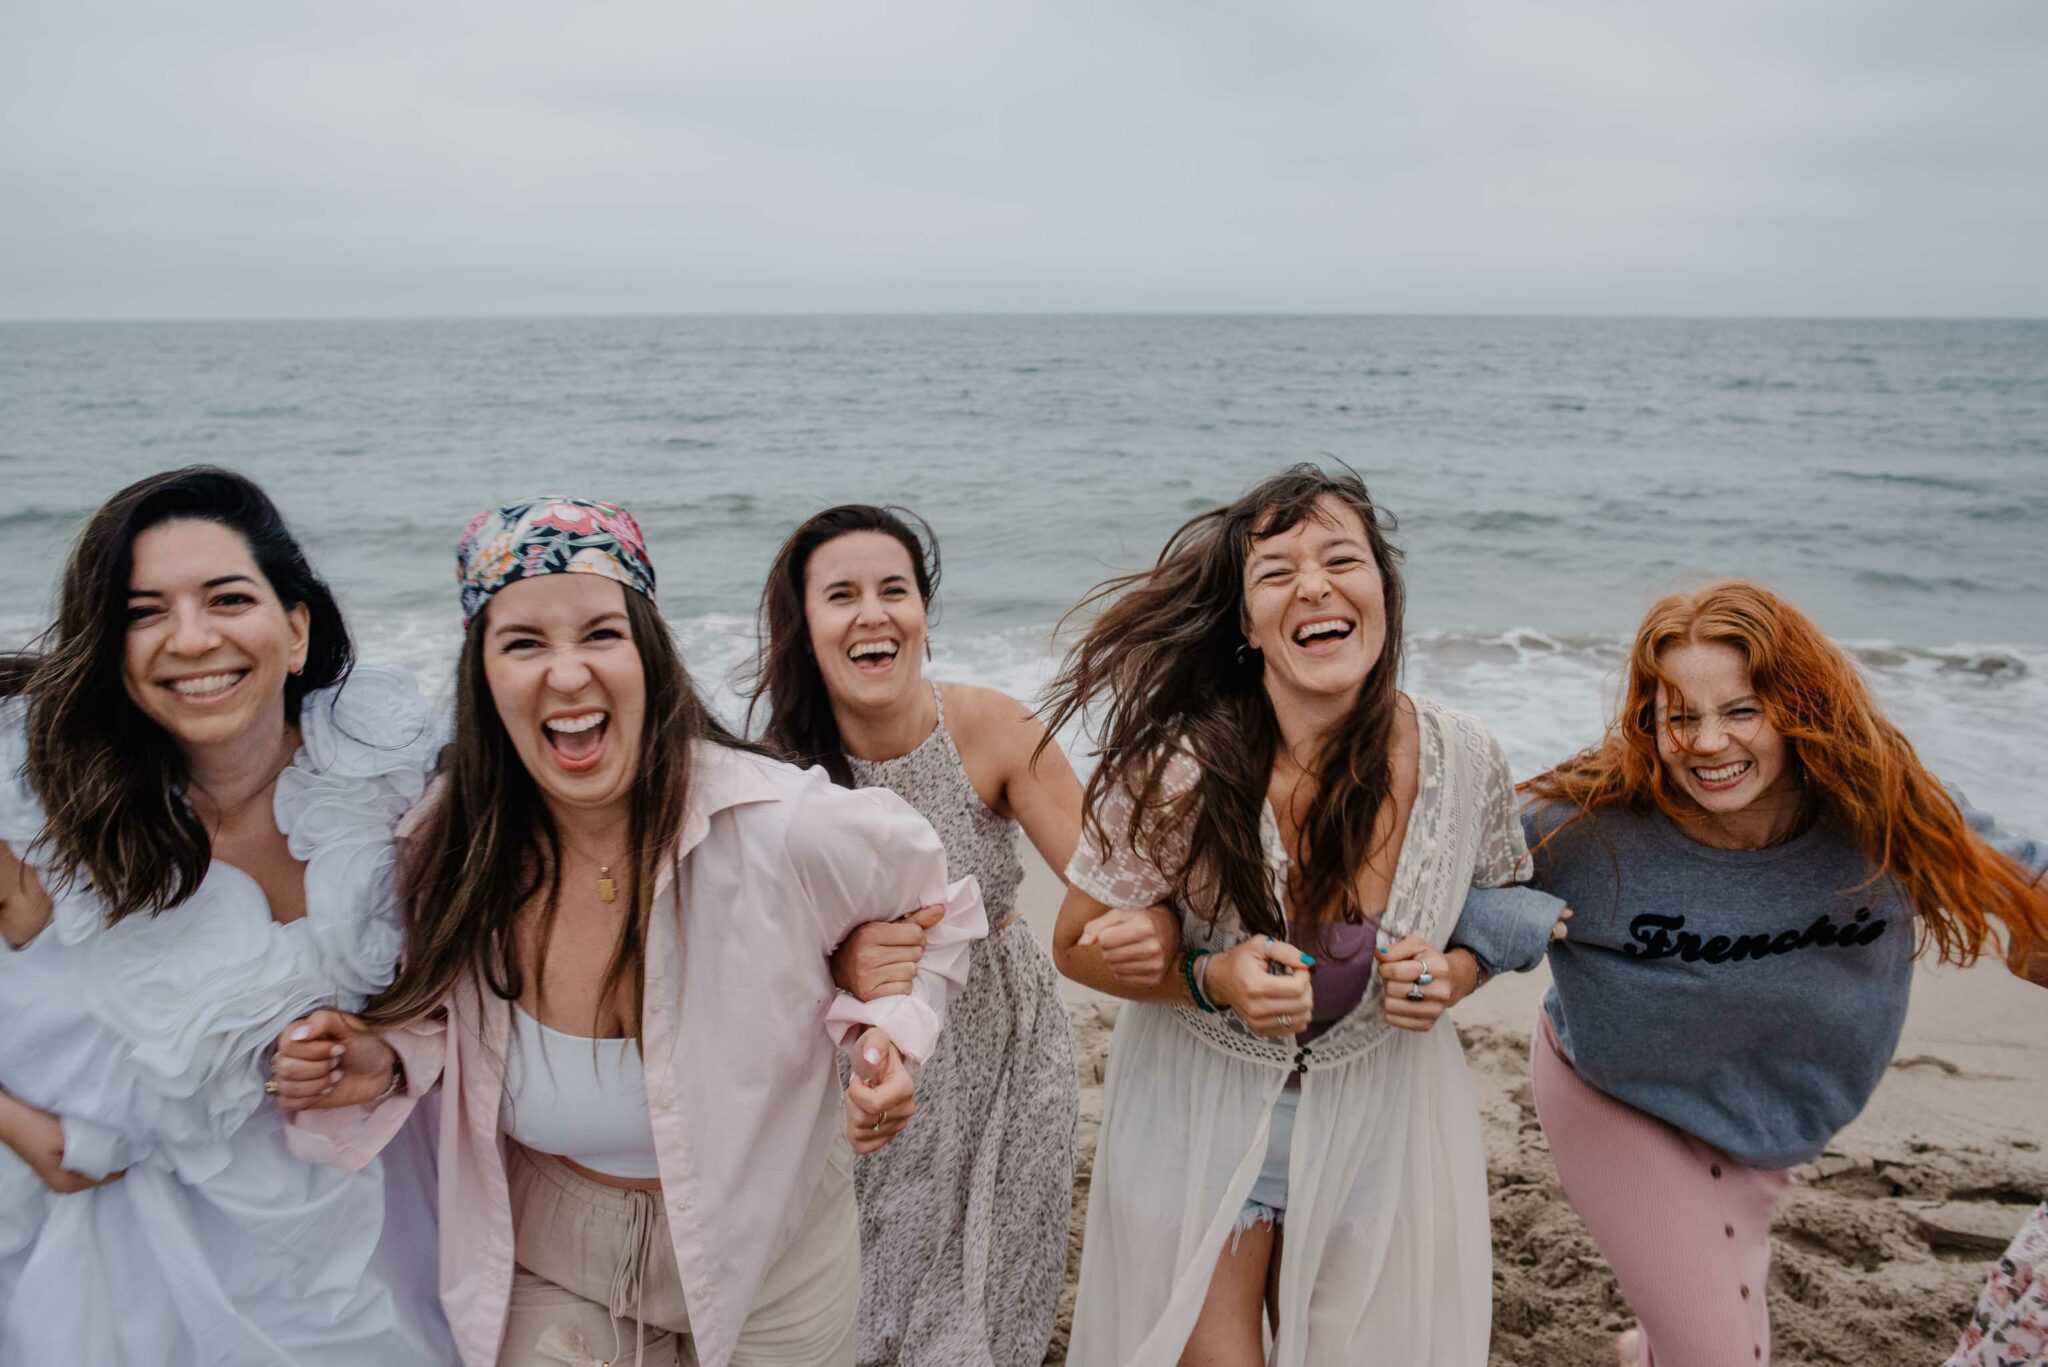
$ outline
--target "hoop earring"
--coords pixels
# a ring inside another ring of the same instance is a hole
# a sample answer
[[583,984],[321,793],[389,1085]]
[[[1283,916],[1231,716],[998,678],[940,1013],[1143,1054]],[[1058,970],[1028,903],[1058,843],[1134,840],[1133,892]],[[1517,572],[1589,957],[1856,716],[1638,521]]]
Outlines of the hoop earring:
[[1248,641],[1241,641],[1235,650],[1234,656],[1235,662],[1239,667],[1245,667],[1253,662],[1256,656],[1262,664],[1262,652],[1251,646]]

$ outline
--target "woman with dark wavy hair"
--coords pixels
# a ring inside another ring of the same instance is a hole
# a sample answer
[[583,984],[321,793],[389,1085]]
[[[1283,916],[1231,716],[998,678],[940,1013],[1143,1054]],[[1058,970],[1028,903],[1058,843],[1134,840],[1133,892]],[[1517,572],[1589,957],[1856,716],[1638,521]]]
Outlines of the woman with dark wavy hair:
[[390,982],[399,948],[391,827],[422,790],[436,740],[425,703],[399,676],[357,669],[339,610],[271,502],[253,482],[225,470],[197,466],[152,476],[117,493],[85,525],[64,570],[58,619],[29,653],[8,658],[0,676],[0,1226],[0,1362],[439,1365],[452,1353],[445,1322],[426,1287],[435,1253],[430,1158],[412,1139],[356,1175],[312,1170],[288,1154],[280,1118],[264,1101],[263,1052],[281,1025],[318,1004],[359,1005]]
[[[727,734],[700,701],[654,598],[655,575],[636,521],[614,504],[539,497],[479,514],[456,550],[466,637],[457,668],[455,736],[444,779],[406,822],[404,892],[407,952],[400,978],[363,1019],[321,1012],[280,1040],[275,1070],[301,1153],[347,1166],[365,1161],[435,1082],[442,1082],[440,1196],[445,1243],[443,1297],[463,1361],[473,1367],[539,1367],[554,1363],[851,1364],[859,1281],[851,1155],[891,1143],[916,1106],[909,1061],[928,1059],[984,915],[973,879],[952,881],[932,827],[890,792],[842,790],[822,774],[775,762]],[[940,918],[906,993],[863,1003],[833,990],[827,958],[855,926],[925,907]],[[834,1044],[853,1054],[855,1075],[842,1100]]]
[[[1090,710],[1099,724],[1101,762],[1087,785],[1085,826],[1055,936],[1055,959],[1071,977],[1131,999],[1117,1017],[1068,1362],[1080,1367],[1164,1367],[1177,1362],[1335,1367],[1366,1362],[1481,1367],[1488,1353],[1491,1284],[1485,1157],[1474,1095],[1454,1033],[1429,1028],[1478,977],[1472,955],[1442,948],[1470,887],[1510,883],[1527,869],[1505,758],[1477,722],[1399,691],[1404,599],[1390,523],[1357,477],[1299,465],[1177,530],[1151,569],[1109,582],[1088,599],[1102,608],[1067,657],[1052,691],[1054,728]],[[1109,972],[1089,932],[1120,909],[1163,901],[1181,912],[1172,972],[1139,989]]]
[[[762,595],[753,702],[770,708],[764,740],[797,762],[824,766],[843,787],[889,788],[930,820],[944,842],[950,874],[978,879],[993,923],[989,937],[972,946],[970,974],[950,1012],[945,1037],[921,1076],[918,1125],[902,1140],[856,1165],[862,1249],[859,1363],[1037,1367],[1050,1341],[1066,1266],[1078,1091],[1071,1035],[1051,962],[1014,906],[1024,872],[1016,847],[1020,828],[1054,869],[1065,868],[1079,835],[1081,791],[1066,758],[1027,708],[994,689],[930,681],[923,674],[940,559],[929,528],[905,510],[845,504],[807,518],[779,549]],[[929,932],[920,919],[860,926],[835,957],[835,977],[863,1000],[907,991]]]
[[[1690,1367],[1770,1360],[1769,1220],[1792,1167],[1812,1160],[1862,1109],[1883,1076],[1904,1026],[1916,954],[1967,966],[1995,943],[1999,924],[2013,972],[2040,974],[2048,929],[2048,848],[2002,832],[1938,781],[1875,703],[1852,660],[1794,605],[1757,584],[1730,580],[1657,601],[1636,630],[1620,705],[1602,741],[1526,782],[1525,834],[1535,851],[1535,887],[1572,903],[1573,937],[1550,951],[1553,980],[1532,1044],[1533,1097],[1565,1191],[1609,1261],[1640,1323],[1616,1343],[1622,1363]],[[1484,898],[1460,926],[1459,939],[1485,952]]]

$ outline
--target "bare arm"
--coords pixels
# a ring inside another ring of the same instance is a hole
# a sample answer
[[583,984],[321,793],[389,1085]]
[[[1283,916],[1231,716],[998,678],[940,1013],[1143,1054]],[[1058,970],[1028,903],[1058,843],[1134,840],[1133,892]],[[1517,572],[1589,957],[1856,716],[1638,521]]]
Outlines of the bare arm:
[[11,949],[23,948],[46,927],[51,917],[52,903],[33,870],[15,855],[6,842],[0,842],[0,935]]
[[1032,712],[1005,696],[1001,701],[1014,711],[1014,720],[1004,728],[1002,747],[1006,758],[1002,813],[1016,820],[1045,862],[1063,877],[1080,837],[1083,790],[1065,752],[1056,739],[1039,750],[1046,729]]
[[53,1193],[76,1194],[118,1179],[123,1173],[115,1171],[101,1177],[88,1176],[65,1167],[66,1137],[63,1119],[0,1091],[0,1143],[12,1150]]
[[[1070,887],[1061,905],[1052,938],[1052,953],[1056,967],[1066,977],[1103,993],[1127,999],[1193,1004],[1181,964],[1178,920],[1163,905],[1137,910],[1113,910],[1077,888]],[[1135,936],[1156,935],[1171,949],[1157,973],[1139,980],[1116,970],[1108,956],[1116,948],[1098,943],[1103,930],[1087,936],[1089,929],[1106,921],[1127,927]]]

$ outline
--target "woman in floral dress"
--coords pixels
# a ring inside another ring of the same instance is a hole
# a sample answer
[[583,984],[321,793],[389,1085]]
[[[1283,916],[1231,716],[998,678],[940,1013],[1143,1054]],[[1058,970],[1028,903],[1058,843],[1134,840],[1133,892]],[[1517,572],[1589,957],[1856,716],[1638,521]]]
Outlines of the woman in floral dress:
[[[937,544],[911,530],[912,515],[863,504],[824,510],[801,525],[779,550],[764,591],[754,699],[770,709],[765,738],[794,761],[824,767],[842,786],[891,788],[931,822],[945,846],[949,878],[977,877],[986,903],[991,933],[973,946],[968,982],[951,1004],[946,1030],[921,1079],[916,1121],[890,1149],[861,1158],[855,1173],[863,1250],[858,1362],[987,1367],[1036,1367],[1049,1344],[1066,1262],[1078,1093],[1070,1031],[1050,960],[1014,907],[1023,872],[1015,844],[1020,827],[1051,866],[1062,869],[1074,849],[1080,818],[1080,787],[1062,754],[1028,710],[996,690],[926,680],[927,615],[939,578]],[[839,983],[863,998],[904,990],[928,940],[923,916],[858,929],[834,960]]]

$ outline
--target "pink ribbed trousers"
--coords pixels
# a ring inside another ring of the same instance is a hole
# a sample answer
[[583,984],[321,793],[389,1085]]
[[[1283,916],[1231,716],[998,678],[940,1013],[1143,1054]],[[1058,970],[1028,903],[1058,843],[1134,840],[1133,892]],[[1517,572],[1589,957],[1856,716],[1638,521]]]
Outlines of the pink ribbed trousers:
[[1751,1367],[1770,1360],[1769,1320],[1765,1296],[1770,1260],[1768,1234],[1772,1210],[1788,1179],[1785,1172],[1743,1166],[1701,1141],[1598,1090],[1582,1080],[1562,1053],[1546,1012],[1540,1012],[1531,1047],[1532,1096],[1565,1192],[1609,1263],[1642,1328],[1642,1367]]

